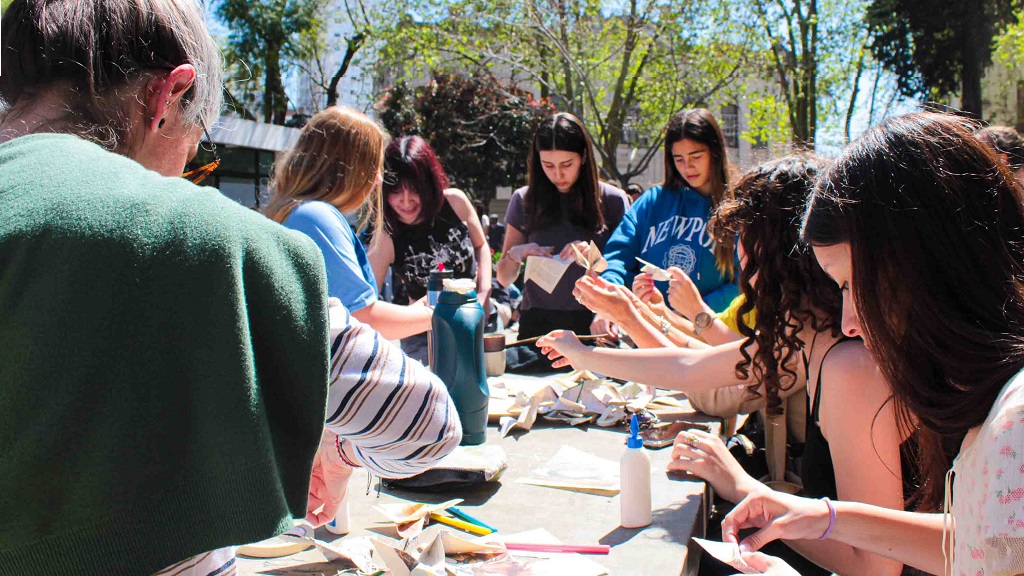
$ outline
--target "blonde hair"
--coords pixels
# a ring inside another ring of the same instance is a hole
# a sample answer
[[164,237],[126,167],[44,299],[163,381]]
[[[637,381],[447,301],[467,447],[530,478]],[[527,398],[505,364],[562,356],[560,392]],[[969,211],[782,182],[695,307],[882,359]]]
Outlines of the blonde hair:
[[295,145],[276,164],[271,185],[272,197],[264,211],[265,215],[279,223],[284,221],[293,209],[304,201],[317,200],[329,203],[343,213],[358,209],[365,204],[367,208],[360,223],[360,230],[369,227],[375,242],[383,227],[381,194],[375,182],[382,168],[383,153],[388,137],[382,127],[363,113],[347,107],[333,106],[318,113],[304,126]]

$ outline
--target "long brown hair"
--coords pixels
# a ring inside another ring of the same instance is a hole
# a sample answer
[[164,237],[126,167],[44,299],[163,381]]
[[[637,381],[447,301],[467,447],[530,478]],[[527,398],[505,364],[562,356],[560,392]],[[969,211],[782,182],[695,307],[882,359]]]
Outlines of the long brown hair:
[[591,136],[578,118],[571,114],[562,112],[551,115],[542,120],[535,133],[528,161],[528,184],[524,199],[524,208],[530,231],[550,225],[557,224],[562,213],[561,205],[562,195],[544,172],[540,158],[540,151],[558,150],[577,153],[581,156],[582,162],[579,175],[568,194],[570,208],[569,213],[570,222],[596,234],[602,232],[606,228],[600,184]]
[[382,161],[387,135],[379,125],[363,113],[347,107],[333,106],[315,114],[302,129],[296,143],[276,164],[272,181],[272,196],[264,212],[269,218],[282,223],[295,207],[304,201],[317,200],[329,203],[343,213],[356,210],[365,204],[368,208],[360,227],[369,227],[373,238],[379,238],[379,233],[383,226],[381,214],[381,196],[375,181],[382,168]]
[[[739,325],[740,333],[746,338],[741,349],[743,360],[736,364],[736,375],[747,380],[753,371],[754,378],[748,389],[752,397],[760,396],[759,387],[763,384],[769,410],[776,414],[781,411],[780,391],[790,389],[797,381],[795,362],[806,343],[798,335],[808,324],[816,332],[839,329],[842,307],[841,294],[837,286],[819,266],[810,250],[802,247],[799,240],[800,220],[813,187],[821,161],[810,155],[796,155],[762,164],[744,175],[735,186],[735,196],[722,202],[709,223],[710,234],[716,238],[733,238],[738,236],[747,258],[739,274],[739,286],[745,300],[738,313],[743,318],[752,310],[756,311],[755,326]],[[754,344],[757,349],[752,357],[748,350]]]
[[905,424],[913,416],[927,434],[919,434],[923,482],[919,493],[926,507],[936,507],[942,500],[945,473],[966,432],[983,423],[1006,382],[1024,367],[1024,190],[994,152],[971,135],[975,127],[970,120],[933,113],[916,113],[887,120],[852,143],[820,179],[803,222],[802,240],[814,247],[849,243],[852,262],[852,287],[860,323],[870,350],[892,388]]
[[[696,108],[682,111],[673,116],[666,127],[664,150],[664,166],[665,178],[661,186],[666,189],[678,189],[691,187],[683,175],[678,172],[673,159],[672,146],[677,142],[687,139],[706,145],[711,155],[711,204],[713,213],[724,200],[732,197],[730,186],[730,170],[724,136],[719,125],[709,110],[702,108]],[[735,278],[735,239],[723,237],[716,240],[714,251],[718,270],[731,278]]]

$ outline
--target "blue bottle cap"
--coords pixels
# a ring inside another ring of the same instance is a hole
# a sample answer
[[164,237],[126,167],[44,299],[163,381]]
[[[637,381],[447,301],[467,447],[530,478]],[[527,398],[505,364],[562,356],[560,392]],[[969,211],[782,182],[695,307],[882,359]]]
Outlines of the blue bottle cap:
[[639,425],[637,415],[633,414],[630,421],[630,434],[627,440],[627,448],[634,449],[639,449],[643,447],[643,441],[639,434]]

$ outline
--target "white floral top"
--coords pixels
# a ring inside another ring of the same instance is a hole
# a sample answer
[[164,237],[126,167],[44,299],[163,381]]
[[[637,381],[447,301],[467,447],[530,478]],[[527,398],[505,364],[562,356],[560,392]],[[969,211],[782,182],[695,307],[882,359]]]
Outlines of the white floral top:
[[955,535],[952,575],[957,576],[1010,576],[1024,573],[1024,372],[1020,372],[1007,383],[971,444],[962,450],[953,464],[954,478],[952,514],[955,521]]

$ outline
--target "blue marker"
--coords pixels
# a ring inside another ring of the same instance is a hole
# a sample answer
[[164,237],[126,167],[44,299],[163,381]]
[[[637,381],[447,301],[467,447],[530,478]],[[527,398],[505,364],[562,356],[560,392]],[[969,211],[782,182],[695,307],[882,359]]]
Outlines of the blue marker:
[[469,522],[490,530],[497,533],[497,529],[474,517],[460,509],[454,506],[450,506],[446,511],[457,517]]

